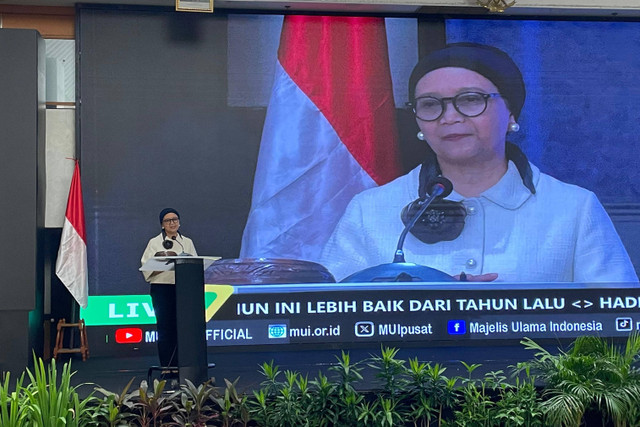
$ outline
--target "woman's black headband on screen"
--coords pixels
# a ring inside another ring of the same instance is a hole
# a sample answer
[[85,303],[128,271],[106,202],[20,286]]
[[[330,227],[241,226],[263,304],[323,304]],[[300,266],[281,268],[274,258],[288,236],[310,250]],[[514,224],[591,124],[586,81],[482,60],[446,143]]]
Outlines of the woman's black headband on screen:
[[447,45],[443,48],[434,51],[421,58],[412,71],[409,82],[409,97],[412,105],[415,101],[415,89],[419,80],[428,73],[439,68],[450,67],[465,68],[480,74],[492,82],[497,88],[502,97],[506,100],[510,111],[517,121],[525,100],[526,92],[522,75],[517,65],[505,52],[495,47],[473,43],[456,43]]

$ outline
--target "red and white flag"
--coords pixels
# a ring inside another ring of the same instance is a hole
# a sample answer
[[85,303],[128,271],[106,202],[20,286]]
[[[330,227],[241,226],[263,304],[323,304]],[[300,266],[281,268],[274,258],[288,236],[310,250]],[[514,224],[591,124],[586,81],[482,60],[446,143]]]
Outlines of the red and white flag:
[[253,191],[252,207],[243,235],[241,257],[248,258],[266,257],[317,260],[320,252],[352,197],[365,189],[388,182],[400,175],[401,170],[385,23],[383,18],[358,17],[292,16],[284,17],[274,84],[263,131]]
[[82,308],[86,308],[88,300],[88,278],[87,253],[84,213],[79,165],[77,159],[71,183],[62,234],[56,265],[56,274]]

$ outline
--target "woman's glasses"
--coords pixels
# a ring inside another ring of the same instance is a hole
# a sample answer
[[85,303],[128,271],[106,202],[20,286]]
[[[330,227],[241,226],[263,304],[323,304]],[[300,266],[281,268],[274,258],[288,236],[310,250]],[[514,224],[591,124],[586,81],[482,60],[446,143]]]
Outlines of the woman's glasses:
[[175,223],[179,223],[179,218],[175,217],[177,218],[171,218],[163,219],[162,223],[163,222],[165,224]]
[[452,97],[438,98],[430,96],[424,96],[416,98],[415,103],[408,103],[417,118],[424,121],[434,121],[440,118],[444,114],[447,102],[451,103],[458,113],[467,117],[475,117],[480,115],[487,109],[488,98],[499,97],[500,93],[492,93],[488,94],[476,92],[464,92]]

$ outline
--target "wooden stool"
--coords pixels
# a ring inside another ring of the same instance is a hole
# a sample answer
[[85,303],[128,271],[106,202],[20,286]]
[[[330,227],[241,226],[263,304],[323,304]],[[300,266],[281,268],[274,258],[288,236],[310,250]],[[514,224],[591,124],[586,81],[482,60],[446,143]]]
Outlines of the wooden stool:
[[[56,361],[59,353],[82,353],[82,360],[85,361],[89,356],[89,350],[86,333],[85,323],[82,318],[79,323],[66,323],[65,318],[59,320],[57,327],[56,344],[54,350],[53,356]],[[65,328],[78,328],[80,336],[80,347],[68,348],[64,348],[64,342]]]

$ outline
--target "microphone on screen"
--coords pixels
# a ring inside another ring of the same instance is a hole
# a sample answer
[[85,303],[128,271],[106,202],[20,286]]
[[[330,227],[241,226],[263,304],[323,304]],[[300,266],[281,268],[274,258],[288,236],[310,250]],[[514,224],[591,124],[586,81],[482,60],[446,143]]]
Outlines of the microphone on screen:
[[426,198],[420,199],[412,203],[417,203],[420,207],[417,211],[406,224],[399,238],[393,261],[393,263],[406,263],[404,255],[403,247],[406,237],[418,220],[435,199],[439,197],[442,198],[447,197],[453,190],[453,185],[450,180],[442,176],[434,178],[428,185],[427,188],[430,189]]
[[410,232],[415,233],[411,230],[431,204],[437,199],[437,204],[441,204],[446,202],[461,205],[457,202],[449,202],[441,199],[449,195],[453,189],[452,183],[444,177],[437,177],[424,188],[431,191],[426,195],[412,202],[404,208],[401,214],[402,220],[405,226],[399,238],[393,262],[370,267],[355,273],[342,280],[341,283],[386,282],[450,282],[457,281],[453,277],[439,270],[429,267],[405,262],[403,247],[406,236]]

